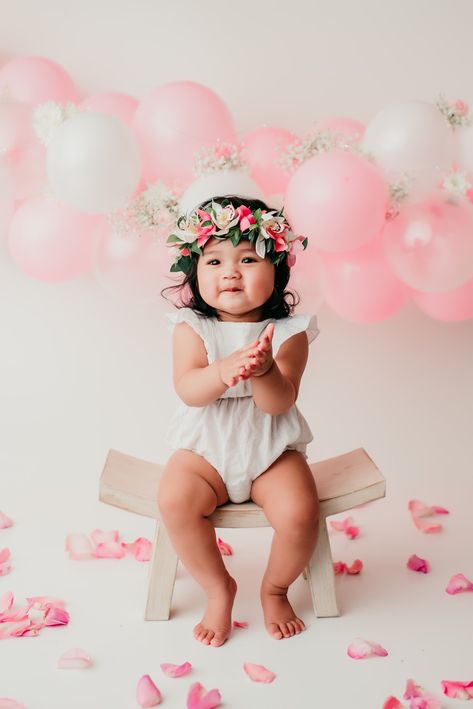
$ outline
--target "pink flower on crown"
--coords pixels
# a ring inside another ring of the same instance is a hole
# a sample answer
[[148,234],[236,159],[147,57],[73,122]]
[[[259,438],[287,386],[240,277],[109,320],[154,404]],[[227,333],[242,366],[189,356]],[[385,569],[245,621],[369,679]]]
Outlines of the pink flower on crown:
[[190,249],[186,247],[180,251],[180,255],[185,256],[189,256],[190,254]]
[[238,207],[236,211],[239,217],[240,221],[240,229],[243,233],[249,229],[250,225],[255,223],[255,219],[251,210],[247,207],[243,205]]
[[[212,216],[207,212],[203,210],[197,209],[196,212],[200,218],[200,222],[198,224],[198,233],[199,237],[208,236],[216,232],[216,227],[212,220]],[[202,225],[207,224],[204,226]]]
[[275,216],[274,212],[263,212],[261,217],[260,232],[263,234],[264,238],[274,238],[272,239],[280,238],[285,234],[288,229],[288,225],[283,216]]
[[287,260],[289,267],[293,267],[296,262],[296,254],[304,250],[303,242],[305,237],[300,235],[296,236],[291,233],[292,238],[289,241],[289,252],[287,258]]

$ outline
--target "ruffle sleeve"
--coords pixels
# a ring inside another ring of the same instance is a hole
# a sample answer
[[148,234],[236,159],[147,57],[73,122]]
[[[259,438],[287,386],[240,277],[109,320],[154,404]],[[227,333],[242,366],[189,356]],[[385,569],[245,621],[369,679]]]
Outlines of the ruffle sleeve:
[[211,354],[212,348],[208,331],[207,318],[198,315],[190,308],[184,307],[170,313],[165,313],[166,323],[169,330],[173,331],[176,324],[183,322],[185,322],[190,325],[195,332],[200,336],[204,343],[208,355]]
[[309,344],[317,337],[320,331],[318,327],[317,318],[315,315],[298,314],[293,316],[279,320],[275,320],[275,330],[273,338],[273,353],[276,354],[281,344],[292,336],[300,332],[306,332]]

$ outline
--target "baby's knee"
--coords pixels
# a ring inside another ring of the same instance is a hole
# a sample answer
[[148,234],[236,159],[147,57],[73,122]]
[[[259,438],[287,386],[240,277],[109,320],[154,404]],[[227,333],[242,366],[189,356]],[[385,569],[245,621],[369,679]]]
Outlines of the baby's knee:
[[204,481],[191,472],[189,475],[182,475],[170,476],[163,479],[158,490],[157,502],[161,517],[165,521],[174,521],[178,523],[196,517],[210,515],[214,510],[216,505],[214,493]]
[[319,507],[317,498],[312,499],[304,497],[300,499],[288,500],[281,511],[275,526],[275,530],[279,529],[287,535],[300,539],[312,535],[318,529],[319,519]]

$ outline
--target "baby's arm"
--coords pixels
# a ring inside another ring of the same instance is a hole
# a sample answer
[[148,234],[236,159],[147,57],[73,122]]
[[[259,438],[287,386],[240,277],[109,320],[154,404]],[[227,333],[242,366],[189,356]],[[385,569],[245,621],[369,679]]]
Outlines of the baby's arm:
[[[268,369],[266,365],[264,374],[250,377],[255,405],[264,412],[274,415],[278,415],[289,409],[297,399],[300,383],[308,358],[308,341],[306,332],[301,332],[291,337],[280,346],[277,357],[273,360]],[[271,352],[272,329],[269,338],[263,336],[260,347],[263,351],[263,359],[272,360],[272,354],[268,357]]]
[[248,378],[249,374],[245,374],[244,365],[250,362],[246,351],[251,351],[258,342],[253,342],[224,359],[216,361],[209,365],[204,344],[200,336],[186,322],[176,324],[173,336],[173,377],[175,390],[179,397],[189,406],[203,407],[219,398],[225,392],[228,387],[236,384],[240,378]]

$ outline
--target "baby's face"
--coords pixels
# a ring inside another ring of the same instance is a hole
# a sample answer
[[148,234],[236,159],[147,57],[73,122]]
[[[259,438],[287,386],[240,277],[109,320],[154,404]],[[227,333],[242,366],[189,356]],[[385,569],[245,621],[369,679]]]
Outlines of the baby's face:
[[220,320],[239,320],[256,321],[260,319],[261,307],[273,293],[275,270],[274,264],[267,258],[262,259],[256,253],[254,246],[247,240],[242,240],[235,248],[230,239],[219,240],[212,237],[206,244],[197,264],[197,277],[200,293],[205,302],[216,309]]

